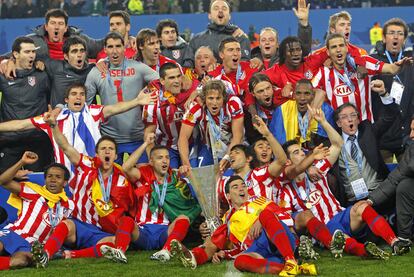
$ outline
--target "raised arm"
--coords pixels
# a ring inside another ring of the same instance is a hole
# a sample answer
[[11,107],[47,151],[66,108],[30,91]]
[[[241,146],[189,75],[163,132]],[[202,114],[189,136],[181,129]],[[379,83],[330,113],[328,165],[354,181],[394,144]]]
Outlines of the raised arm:
[[315,160],[318,160],[326,158],[329,154],[329,149],[328,147],[324,147],[322,143],[320,145],[314,148],[312,153],[306,156],[304,160],[298,165],[293,165],[287,166],[285,170],[286,176],[289,179],[293,179],[297,176],[304,172],[312,165]]
[[114,115],[125,112],[140,105],[142,106],[145,105],[153,105],[157,98],[158,97],[154,94],[150,93],[146,93],[146,87],[140,91],[137,96],[137,97],[132,100],[128,101],[119,102],[115,104],[111,105],[108,105],[103,108],[103,113],[105,118],[107,118],[113,115]]
[[401,69],[404,64],[412,64],[413,60],[413,58],[411,57],[404,57],[404,58],[391,64],[385,63],[383,65],[381,73],[395,75],[399,73]]
[[145,151],[148,145],[153,144],[155,140],[155,133],[150,133],[152,134],[148,134],[143,144],[131,154],[125,162],[124,162],[122,167],[124,172],[125,172],[130,181],[134,183],[138,180],[140,179],[141,175],[140,170],[135,166],[142,155]]
[[194,127],[194,126],[183,123],[181,127],[179,136],[178,141],[178,148],[180,156],[182,163],[182,165],[190,166],[189,155],[189,139],[191,138]]
[[256,115],[255,121],[258,123],[253,123],[253,125],[262,136],[266,138],[272,150],[273,154],[275,158],[273,162],[269,166],[269,173],[274,177],[278,177],[281,173],[287,161],[287,157],[282,147],[269,130],[263,119]]
[[32,123],[30,119],[23,119],[21,120],[12,120],[0,123],[0,132],[20,131],[22,131],[36,128]]
[[56,119],[57,115],[52,113],[52,110],[50,105],[48,105],[48,110],[49,111],[44,114],[44,120],[51,128],[53,137],[58,145],[69,159],[71,163],[75,165],[79,164],[81,156],[79,152],[71,145],[69,143],[65,136],[62,133],[57,125],[57,123]]
[[26,151],[23,155],[21,159],[11,167],[9,168],[0,175],[0,185],[9,191],[13,193],[20,193],[21,189],[21,187],[19,183],[13,180],[16,174],[23,166],[35,163],[38,159],[38,155],[34,152]]
[[314,109],[309,105],[308,104],[308,109],[311,116],[313,118],[318,121],[318,122],[323,128],[326,132],[331,143],[331,145],[329,149],[329,154],[327,158],[331,165],[333,165],[337,160],[339,156],[344,142],[341,136],[329,123],[326,119],[324,114],[322,110],[320,109]]

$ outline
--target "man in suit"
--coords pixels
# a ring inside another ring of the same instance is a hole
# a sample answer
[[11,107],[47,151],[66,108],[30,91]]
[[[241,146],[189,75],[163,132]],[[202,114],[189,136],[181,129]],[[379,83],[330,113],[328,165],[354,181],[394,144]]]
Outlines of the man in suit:
[[[414,143],[411,143],[409,147],[407,147],[396,169],[390,173],[388,177],[373,191],[369,194],[368,202],[375,207],[381,206],[387,203],[393,202],[395,196],[396,204],[397,226],[397,234],[401,241],[410,246],[412,245],[411,239],[412,237],[412,229],[414,214],[414,191],[413,187],[414,179]],[[414,118],[412,118],[411,125],[410,140],[414,141]]]
[[334,119],[338,126],[341,130],[344,144],[336,166],[336,174],[338,181],[339,198],[342,204],[346,206],[368,197],[369,192],[377,188],[380,182],[386,178],[389,172],[380,154],[378,144],[379,137],[392,122],[394,117],[398,110],[393,100],[385,90],[384,83],[379,80],[371,81],[371,89],[379,94],[384,105],[386,112],[382,118],[373,124],[368,120],[360,121],[360,112],[352,103],[346,103],[337,108],[334,114]]

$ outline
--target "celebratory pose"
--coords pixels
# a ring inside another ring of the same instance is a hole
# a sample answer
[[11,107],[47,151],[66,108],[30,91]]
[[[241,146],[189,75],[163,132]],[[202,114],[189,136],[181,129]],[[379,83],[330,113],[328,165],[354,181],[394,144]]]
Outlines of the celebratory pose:
[[12,193],[9,203],[18,209],[18,217],[16,221],[5,226],[0,232],[0,251],[2,255],[0,258],[0,270],[4,270],[27,266],[31,265],[32,260],[31,249],[31,244],[35,242],[42,243],[47,240],[53,229],[58,225],[60,221],[70,216],[74,208],[74,202],[67,197],[64,191],[64,187],[69,179],[69,171],[62,164],[54,163],[48,166],[44,171],[45,183],[43,187],[37,184],[29,182],[20,182],[12,181],[18,170],[23,166],[36,162],[38,156],[32,152],[26,151],[18,162],[4,172],[0,177],[0,185]]

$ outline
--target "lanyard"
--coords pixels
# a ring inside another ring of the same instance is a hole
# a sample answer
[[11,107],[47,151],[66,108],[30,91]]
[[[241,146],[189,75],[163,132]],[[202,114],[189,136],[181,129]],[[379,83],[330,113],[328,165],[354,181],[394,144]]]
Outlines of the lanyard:
[[59,217],[61,209],[61,207],[60,202],[57,202],[55,206],[56,207],[56,211],[57,212],[53,213],[53,209],[49,207],[48,210],[49,221],[53,229],[54,228],[57,226],[57,225],[59,221]]
[[[385,53],[388,60],[390,64],[393,64],[394,63],[388,51],[386,50],[385,49]],[[396,61],[397,61],[401,60],[402,56],[402,49],[399,53]],[[402,83],[398,75],[395,75],[394,78],[398,80],[400,83],[401,85]]]
[[310,180],[309,180],[307,175],[305,175],[305,196],[303,196],[302,190],[299,189],[295,180],[292,180],[292,185],[293,185],[295,190],[299,195],[301,199],[301,200],[306,201],[310,193]]
[[305,115],[304,114],[303,118],[300,112],[298,112],[298,120],[300,132],[303,139],[306,140],[307,138],[307,132],[309,124],[308,111],[307,111]]
[[111,79],[110,74],[110,70],[108,67],[108,73],[107,71],[106,78],[108,83],[111,88],[114,89],[115,93],[118,93],[119,88],[120,88],[122,92],[123,90],[122,91],[123,80],[126,73],[126,67],[125,58],[122,63],[122,67],[121,76],[122,74],[121,78],[120,83],[118,87],[114,85],[114,84]]
[[351,80],[349,78],[349,73],[347,68],[347,64],[345,62],[344,69],[344,75],[340,73],[339,72],[337,69],[334,69],[336,73],[336,74],[340,80],[348,86],[351,90],[353,92],[355,91],[355,87]]
[[110,194],[112,185],[112,181],[113,173],[111,173],[111,174],[108,178],[107,186],[105,188],[105,185],[103,177],[101,172],[98,168],[98,178],[100,185],[101,191],[103,195],[103,200],[105,203],[109,203],[110,201]]
[[215,140],[218,141],[221,139],[221,129],[223,124],[224,118],[224,112],[222,107],[220,110],[219,121],[219,125],[217,125],[210,112],[207,108],[207,110],[206,112],[208,121],[210,122],[209,126],[211,126],[210,130],[211,130]]
[[[344,145],[341,150],[342,155],[345,165],[347,176],[350,177],[351,175],[349,164],[346,154],[347,152]],[[359,152],[360,152],[358,148],[358,156],[357,161],[359,174],[362,176],[362,158]]]
[[167,174],[164,178],[162,192],[160,192],[158,182],[156,181],[154,181],[153,186],[154,184],[154,188],[159,198],[159,203],[158,201],[159,207],[163,207],[165,200],[168,183],[167,180],[167,176],[168,176]]
[[158,57],[156,67],[156,72],[159,73],[160,66],[160,62]]
[[262,110],[260,106],[256,103],[256,109],[259,117],[263,119],[263,120],[267,125],[269,117],[267,116],[266,112]]

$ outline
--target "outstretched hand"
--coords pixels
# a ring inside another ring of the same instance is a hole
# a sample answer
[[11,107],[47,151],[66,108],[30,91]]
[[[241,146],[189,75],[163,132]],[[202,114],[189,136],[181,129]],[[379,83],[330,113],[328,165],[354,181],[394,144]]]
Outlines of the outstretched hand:
[[154,93],[148,92],[147,94],[147,89],[146,87],[140,91],[136,98],[138,103],[138,105],[144,106],[145,105],[153,105],[157,100],[158,96]]
[[261,135],[266,136],[270,134],[270,129],[269,131],[268,127],[261,117],[260,118],[257,114],[254,116],[253,125],[255,128]]
[[321,108],[315,109],[317,108],[313,108],[308,104],[307,104],[309,115],[309,120],[314,119],[320,123],[324,122],[326,120],[325,117],[324,113]]
[[329,155],[330,151],[328,147],[326,147],[321,143],[320,145],[316,146],[313,150],[312,154],[315,160],[321,160],[327,158]]
[[292,9],[295,15],[298,19],[300,23],[302,26],[306,26],[308,25],[309,13],[310,7],[310,3],[306,4],[306,0],[298,0],[298,4],[297,8],[294,8]]
[[51,105],[48,105],[48,110],[43,116],[43,120],[50,126],[56,125],[57,120],[57,114],[52,110]]

